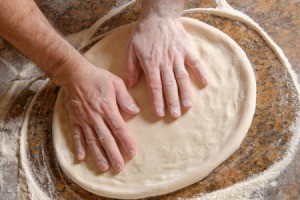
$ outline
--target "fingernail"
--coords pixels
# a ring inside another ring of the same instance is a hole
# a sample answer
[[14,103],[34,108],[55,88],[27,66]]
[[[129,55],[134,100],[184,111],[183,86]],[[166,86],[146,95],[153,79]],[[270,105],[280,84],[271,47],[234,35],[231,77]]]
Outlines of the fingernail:
[[99,161],[98,163],[102,171],[103,170],[107,170],[108,166],[108,164],[107,163],[103,161]]
[[128,152],[129,157],[132,158],[134,157],[135,153],[136,153],[134,149],[129,149]]
[[156,111],[158,115],[162,117],[165,116],[164,110],[162,108],[158,108]]
[[122,168],[120,163],[115,163],[115,169],[116,171],[120,171]]
[[170,109],[171,113],[171,115],[176,116],[180,116],[181,114],[180,109],[177,107],[174,108],[174,107]]
[[139,107],[135,104],[134,103],[130,105],[129,108],[132,112],[139,112],[140,111]]
[[81,150],[77,150],[78,160],[82,160],[83,158],[83,152]]
[[202,77],[202,81],[204,84],[208,84],[209,82],[207,77]]
[[132,81],[131,81],[127,79],[126,82],[127,87],[132,87]]
[[192,101],[190,100],[184,100],[183,102],[183,106],[186,107],[191,107],[192,105]]

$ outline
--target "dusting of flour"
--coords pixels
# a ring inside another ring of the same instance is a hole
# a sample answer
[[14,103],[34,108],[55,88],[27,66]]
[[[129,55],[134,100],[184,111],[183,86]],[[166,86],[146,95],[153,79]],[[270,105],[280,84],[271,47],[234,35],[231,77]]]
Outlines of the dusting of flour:
[[[10,196],[2,196],[3,199],[27,199],[24,193],[30,193],[30,199],[51,199],[42,190],[35,181],[30,169],[26,153],[26,137],[29,117],[32,108],[40,92],[49,80],[43,79],[40,71],[30,62],[25,63],[21,71],[19,71],[11,64],[0,58],[0,64],[3,64],[8,75],[5,80],[1,80],[1,87],[7,87],[5,93],[0,89],[0,188],[0,192],[5,191]],[[238,183],[230,187],[207,194],[200,194],[194,197],[200,199],[253,199],[253,193],[256,192],[256,199],[263,199],[259,194],[260,189],[270,186],[276,186],[275,178],[285,169],[292,160],[299,140],[299,124],[297,123],[290,127],[291,131],[294,133],[289,144],[288,149],[284,157],[266,170],[243,182]],[[276,53],[292,77],[295,84],[297,85],[296,77],[289,62],[282,51],[268,35],[261,29],[259,25],[246,15],[234,9],[224,0],[216,0],[218,8],[202,8],[185,10],[184,13],[201,12],[205,12],[241,21],[256,30],[265,40]],[[91,27],[78,33],[67,36],[66,39],[78,49],[82,49],[98,38],[92,38],[100,25],[132,4],[135,0],[129,2],[113,9],[100,19]],[[21,92],[25,87],[31,90],[34,94],[28,103],[24,107],[24,112],[8,121],[5,117],[14,100]],[[6,170],[18,162],[21,163],[21,171],[15,174],[18,186],[4,185],[3,180],[7,179],[6,174]],[[5,69],[0,67],[0,72]],[[295,121],[299,122],[299,118]],[[17,188],[16,192],[13,188]]]

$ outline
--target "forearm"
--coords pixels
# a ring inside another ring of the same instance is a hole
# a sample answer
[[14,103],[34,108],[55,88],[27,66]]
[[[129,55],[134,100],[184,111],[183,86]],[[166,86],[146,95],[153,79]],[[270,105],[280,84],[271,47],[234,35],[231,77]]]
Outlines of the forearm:
[[149,17],[149,16],[163,18],[177,18],[181,16],[184,2],[183,0],[143,0],[142,2],[141,19]]
[[85,62],[85,59],[69,44],[55,31],[36,5],[33,0],[11,0],[9,1],[0,1],[0,35],[7,40],[23,53],[31,59],[50,76],[53,77],[55,82],[61,85],[63,84],[63,80],[57,75],[64,73],[69,75],[72,70],[74,74],[79,68],[81,62]]

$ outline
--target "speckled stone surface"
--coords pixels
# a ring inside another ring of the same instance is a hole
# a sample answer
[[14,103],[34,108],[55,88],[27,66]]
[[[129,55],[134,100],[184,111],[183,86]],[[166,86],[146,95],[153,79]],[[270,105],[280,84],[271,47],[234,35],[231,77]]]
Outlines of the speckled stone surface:
[[[34,0],[38,5],[45,15],[60,32],[64,35],[76,32],[89,27],[98,19],[104,15],[114,7],[130,2],[130,0],[89,0],[85,1],[77,0],[40,0]],[[203,1],[195,0],[186,0],[185,4],[185,8],[202,7],[215,7],[216,3],[211,0],[201,0]],[[140,6],[140,0],[138,0],[138,4],[136,8]],[[132,13],[128,13],[129,16]]]
[[261,25],[261,26],[283,50],[289,59],[295,70],[299,75],[300,73],[300,20],[300,0],[292,0],[288,1],[284,0],[275,0],[277,1],[269,0],[228,0],[228,2],[232,7],[241,11],[248,15]]
[[[257,103],[255,115],[250,129],[240,148],[226,161],[213,171],[208,177],[193,185],[168,195],[156,197],[162,199],[173,199],[177,197],[191,197],[200,193],[205,193],[228,187],[233,184],[244,180],[266,169],[284,154],[287,142],[291,139],[291,133],[288,128],[294,121],[296,112],[300,109],[299,104],[291,79],[274,53],[259,35],[250,28],[239,22],[208,14],[194,14],[189,16],[203,21],[223,31],[233,38],[246,52],[253,66],[257,82]],[[98,197],[79,187],[62,173],[55,159],[51,136],[53,108],[59,88],[50,82],[37,99],[30,116],[28,135],[28,153],[32,170],[37,182],[49,195],[53,199],[99,199]],[[292,64],[296,67],[296,71],[300,72],[299,49],[299,38],[299,24],[300,20],[299,13],[300,6],[297,0],[287,2],[283,1],[251,0],[240,1],[229,1],[236,9],[243,10],[263,26],[285,51]],[[36,1],[53,23],[63,34],[73,33],[89,26],[111,9],[112,5],[129,1],[68,1],[49,1]],[[297,161],[299,157],[299,152],[293,162],[278,179],[278,185],[264,191],[263,198],[270,199],[297,199],[299,195],[299,185],[300,165]],[[95,35],[103,33],[120,25],[136,20],[141,6],[137,3],[104,24]],[[26,89],[15,98],[13,105],[8,112],[7,119],[21,115],[34,93],[31,89]],[[19,66],[27,60],[15,51],[7,51],[11,48],[0,38],[0,57],[7,59]],[[200,3],[196,1],[186,1],[186,7],[215,7],[214,1],[205,0]]]

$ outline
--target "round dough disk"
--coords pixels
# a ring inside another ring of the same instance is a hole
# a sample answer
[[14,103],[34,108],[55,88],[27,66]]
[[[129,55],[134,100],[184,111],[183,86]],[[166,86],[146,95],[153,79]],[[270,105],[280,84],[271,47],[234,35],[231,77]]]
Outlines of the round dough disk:
[[[137,143],[137,154],[133,159],[127,162],[123,170],[117,174],[112,171],[100,174],[89,150],[86,160],[82,162],[76,161],[75,147],[67,112],[63,100],[63,91],[59,91],[54,114],[53,133],[54,145],[57,159],[63,171],[76,183],[87,190],[98,195],[107,197],[128,199],[139,198],[164,194],[177,190],[192,184],[202,179],[225,160],[239,147],[249,128],[254,114],[256,98],[256,86],[254,73],[250,63],[242,49],[227,35],[213,27],[194,19],[182,18],[182,23],[189,34],[192,43],[198,51],[199,58],[203,65],[207,69],[211,84],[204,88],[199,87],[193,73],[189,71],[192,83],[194,99],[193,107],[181,117],[175,120],[168,116],[160,119],[155,116],[148,94],[144,74],[140,79],[137,86],[129,90],[141,109],[141,113],[134,117],[122,113]],[[85,55],[95,66],[104,67],[121,78],[124,77],[125,50],[131,31],[135,24],[130,24],[115,29],[90,49]]]

